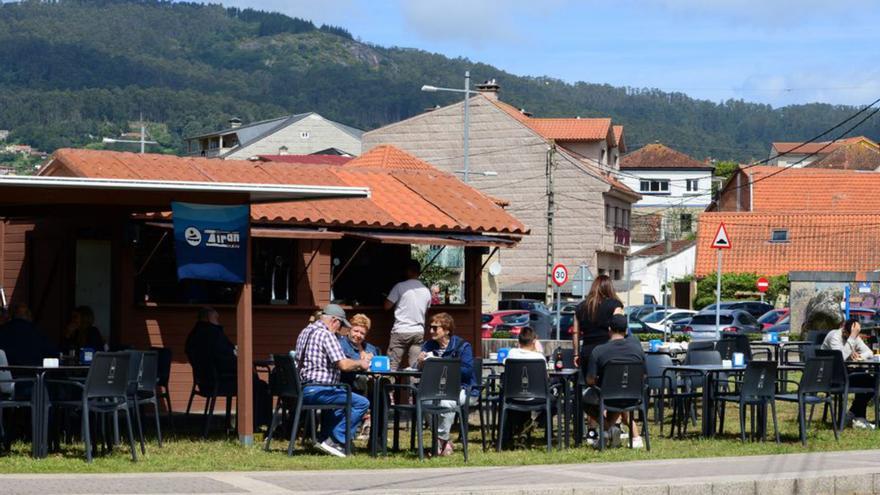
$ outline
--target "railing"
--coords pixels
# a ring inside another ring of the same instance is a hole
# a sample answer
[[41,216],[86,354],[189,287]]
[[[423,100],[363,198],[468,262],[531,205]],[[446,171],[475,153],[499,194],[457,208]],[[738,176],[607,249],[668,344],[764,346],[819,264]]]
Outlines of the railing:
[[614,244],[618,246],[630,246],[630,233],[629,229],[621,228],[614,228]]

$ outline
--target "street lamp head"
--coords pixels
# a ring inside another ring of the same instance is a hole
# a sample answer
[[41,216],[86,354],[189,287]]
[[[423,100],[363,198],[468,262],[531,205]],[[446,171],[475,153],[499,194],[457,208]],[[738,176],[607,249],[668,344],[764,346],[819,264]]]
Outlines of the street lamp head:
[[423,85],[421,89],[421,91],[426,92],[435,92],[437,91],[437,87],[430,85]]

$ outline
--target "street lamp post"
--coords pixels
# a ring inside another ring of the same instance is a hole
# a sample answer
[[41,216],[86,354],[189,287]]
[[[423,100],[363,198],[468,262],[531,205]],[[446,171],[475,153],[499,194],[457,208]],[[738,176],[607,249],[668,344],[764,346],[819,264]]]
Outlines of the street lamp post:
[[463,182],[468,183],[470,173],[469,160],[469,101],[470,95],[476,92],[470,90],[470,71],[465,71],[465,89],[461,89],[437,87],[430,85],[423,85],[421,90],[427,92],[436,92],[440,91],[460,93],[464,93],[464,109],[463,152]]

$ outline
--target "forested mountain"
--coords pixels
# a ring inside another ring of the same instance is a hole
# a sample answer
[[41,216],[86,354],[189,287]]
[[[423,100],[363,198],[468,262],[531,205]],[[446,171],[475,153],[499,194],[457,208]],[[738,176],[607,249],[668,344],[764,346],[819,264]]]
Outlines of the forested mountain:
[[[0,3],[0,129],[11,129],[11,139],[49,151],[61,146],[85,146],[128,130],[128,124],[142,112],[146,120],[166,124],[167,130],[160,139],[166,149],[181,151],[182,137],[220,128],[233,115],[246,122],[291,113],[316,111],[329,118],[366,130],[409,117],[433,105],[450,103],[455,96],[419,91],[423,83],[457,87],[468,68],[476,81],[495,77],[502,86],[502,99],[540,116],[609,116],[625,126],[630,149],[658,140],[700,158],[738,159],[765,158],[771,140],[796,140],[810,137],[851,114],[853,107],[818,104],[791,106],[780,109],[741,101],[713,102],[692,99],[683,94],[587,83],[567,84],[553,78],[516,76],[488,65],[407,48],[384,48],[357,41],[342,27],[322,26],[280,14],[190,3],[124,0],[58,0],[47,2]],[[880,119],[872,119],[857,132],[880,139]]]

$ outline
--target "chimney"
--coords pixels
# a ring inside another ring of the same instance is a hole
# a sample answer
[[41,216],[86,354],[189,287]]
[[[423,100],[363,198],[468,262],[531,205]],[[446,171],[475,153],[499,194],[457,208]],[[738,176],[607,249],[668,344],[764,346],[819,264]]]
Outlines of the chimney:
[[533,113],[529,112],[523,108],[520,108],[519,110],[521,114],[527,117],[532,117]]
[[672,241],[670,238],[666,238],[665,241],[665,254],[667,254],[671,253],[672,249]]
[[233,117],[228,120],[229,127],[235,129],[233,128],[238,128],[240,127],[242,123],[241,119],[237,118],[238,117]]
[[500,86],[495,79],[491,79],[476,85],[476,89],[485,96],[490,99],[494,101],[498,101],[498,94],[500,91]]
[[287,146],[281,145],[283,146],[279,147],[278,154],[281,155],[287,155],[289,154],[289,150]]

